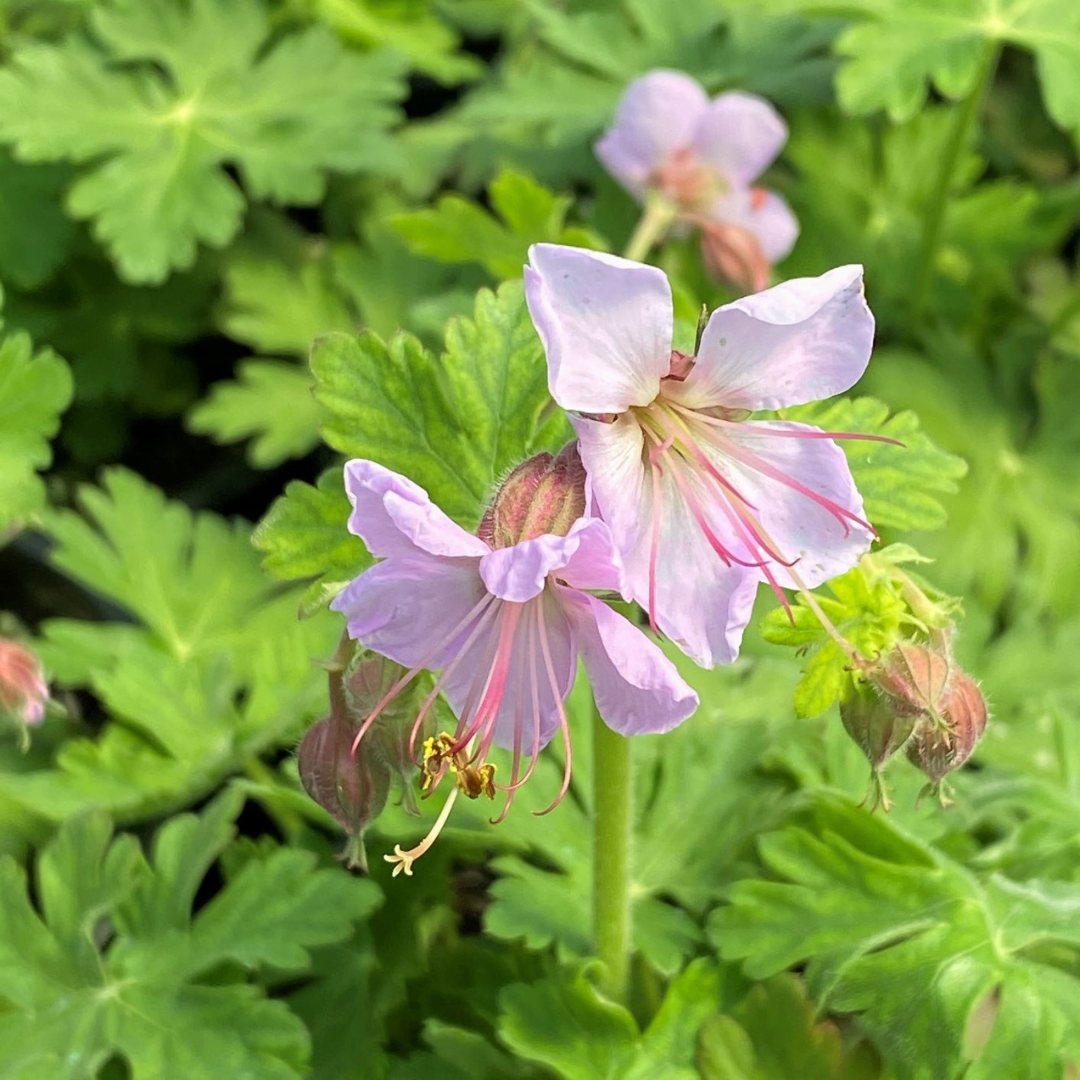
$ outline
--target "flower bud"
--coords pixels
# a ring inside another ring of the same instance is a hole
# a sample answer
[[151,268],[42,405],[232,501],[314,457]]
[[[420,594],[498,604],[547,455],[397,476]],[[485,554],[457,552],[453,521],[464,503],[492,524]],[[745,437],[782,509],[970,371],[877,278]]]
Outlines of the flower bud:
[[916,718],[926,715],[937,718],[942,703],[948,693],[953,669],[950,659],[945,652],[925,644],[904,641],[874,663],[863,662],[861,669],[867,680],[898,713]]
[[21,644],[6,638],[0,638],[0,711],[11,714],[19,724],[30,726],[40,723],[44,716],[46,703],[49,699],[49,693],[40,662],[33,652]]
[[585,472],[579,456],[576,443],[570,443],[555,457],[548,453],[538,454],[515,467],[499,487],[479,526],[478,535],[493,548],[504,548],[546,534],[564,536],[585,511]]
[[354,756],[351,749],[355,732],[349,724],[336,718],[327,718],[314,723],[304,735],[297,752],[300,780],[307,794],[335,818],[350,838],[345,857],[349,866],[367,870],[366,856],[363,845],[363,832],[385,807],[389,790],[391,772],[375,753],[365,751],[363,742]]
[[746,228],[733,224],[702,219],[699,223],[701,231],[700,236],[702,258],[708,273],[716,280],[746,293],[760,292],[769,286],[770,265],[757,238]]
[[908,758],[928,776],[933,784],[938,784],[945,775],[963,765],[972,753],[987,724],[988,714],[985,700],[977,684],[964,672],[958,671],[952,681],[948,697],[943,706],[940,723],[929,719],[920,723],[907,748]]
[[892,703],[864,689],[859,687],[851,698],[841,703],[840,710],[841,719],[847,732],[864,753],[873,769],[878,771],[908,739],[915,728],[916,717],[897,710]]

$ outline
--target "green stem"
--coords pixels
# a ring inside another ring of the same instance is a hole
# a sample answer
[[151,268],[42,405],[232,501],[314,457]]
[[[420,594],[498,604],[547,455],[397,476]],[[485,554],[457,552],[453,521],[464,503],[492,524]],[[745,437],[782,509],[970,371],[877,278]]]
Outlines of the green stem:
[[913,310],[916,315],[922,311],[932,276],[955,172],[970,138],[971,131],[995,71],[1000,47],[996,41],[987,40],[975,84],[957,113],[948,144],[942,157],[923,231],[919,263],[913,295]]
[[603,721],[594,707],[593,773],[594,831],[594,860],[593,929],[596,952],[605,969],[603,988],[613,1000],[625,1004],[627,1000],[632,943],[630,890],[631,882],[632,781],[630,739],[613,732]]
[[675,216],[675,208],[670,202],[656,195],[649,195],[642,214],[626,246],[623,257],[633,261],[643,261],[658,241],[663,237]]

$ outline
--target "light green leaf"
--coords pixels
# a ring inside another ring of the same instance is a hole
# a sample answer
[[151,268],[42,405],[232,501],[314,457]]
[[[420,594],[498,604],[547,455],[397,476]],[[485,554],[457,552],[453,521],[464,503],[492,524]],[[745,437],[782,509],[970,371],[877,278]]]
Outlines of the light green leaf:
[[255,0],[194,0],[120,0],[94,10],[91,23],[101,51],[73,36],[56,45],[30,42],[18,47],[0,78],[0,134],[23,160],[85,162],[67,200],[74,216],[92,221],[95,235],[106,245],[122,276],[132,282],[160,282],[174,269],[191,267],[200,243],[222,248],[237,233],[244,210],[245,194],[223,167],[235,167],[250,198],[311,205],[323,196],[326,170],[386,172],[393,165],[394,147],[384,130],[396,116],[389,103],[401,95],[401,60],[388,52],[362,57],[346,52],[327,29],[316,27],[284,37],[266,52],[269,29],[264,11]]
[[[0,861],[0,967],[5,973],[0,1029],[5,1065],[27,1076],[52,1054],[57,1062],[54,1080],[94,1080],[101,1065],[115,1054],[127,1062],[133,1080],[210,1080],[223,1074],[285,1080],[304,1075],[309,1040],[301,1022],[280,1002],[268,1000],[257,985],[233,978],[201,984],[191,980],[232,956],[242,957],[259,966],[283,957],[306,967],[304,948],[342,939],[378,900],[375,886],[328,869],[316,869],[313,855],[276,849],[265,857],[263,873],[241,874],[192,920],[189,903],[205,872],[229,840],[239,801],[228,793],[206,810],[201,820],[178,817],[164,827],[156,845],[157,865],[146,864],[133,837],[110,840],[110,823],[99,815],[67,821],[39,859],[37,889],[46,899],[42,916],[32,908],[22,870],[8,857]],[[276,900],[253,920],[241,921],[217,950],[196,945],[203,926],[213,927],[215,910],[252,908],[268,899],[256,891],[273,879],[277,886]],[[155,906],[173,882],[183,881],[184,896],[166,925]],[[99,937],[95,929],[105,918],[115,933]],[[286,935],[290,944],[284,951],[270,942]]]
[[598,248],[603,244],[585,230],[565,227],[565,220],[572,201],[569,197],[557,197],[526,175],[510,169],[504,169],[491,181],[488,194],[497,218],[470,199],[454,194],[442,196],[432,208],[398,214],[391,223],[415,253],[448,263],[479,262],[498,280],[519,277],[530,245],[539,241]]
[[218,444],[228,444],[252,437],[247,453],[248,460],[255,468],[270,468],[290,458],[305,456],[318,444],[318,408],[312,393],[313,381],[310,372],[295,365],[277,361],[252,359],[239,363],[237,370],[237,379],[215,384],[207,397],[188,414],[185,425],[194,433],[210,435]]
[[37,512],[45,501],[45,487],[36,472],[51,464],[52,454],[48,441],[59,429],[59,417],[69,404],[72,394],[72,379],[66,363],[48,349],[35,353],[30,339],[26,334],[18,333],[0,340],[0,530]]
[[[1080,892],[1074,887],[1032,883],[1022,887],[994,877],[984,883],[944,856],[905,836],[881,818],[872,818],[841,802],[822,798],[812,805],[806,825],[765,836],[760,845],[763,860],[773,880],[740,882],[730,890],[730,903],[716,912],[709,929],[723,956],[745,960],[747,975],[760,979],[805,962],[807,986],[823,1008],[858,1015],[861,1024],[889,1062],[898,1080],[949,1080],[961,1071],[967,1056],[976,1056],[976,1075],[1027,1076],[1030,1061],[1052,1062],[1060,1072],[1066,1042],[1077,1038],[1078,1013],[1061,1005],[1080,996],[1074,972],[1080,950]],[[1002,1002],[984,1046],[972,1052],[964,1044],[965,1026],[989,994]],[[1016,1018],[1024,1014],[1032,1022],[1025,1028]]]
[[828,401],[782,410],[781,415],[786,419],[814,425],[828,431],[878,435],[899,441],[902,446],[866,440],[843,440],[839,443],[847,454],[856,485],[863,498],[868,519],[876,526],[885,528],[930,530],[943,527],[947,520],[945,508],[937,497],[939,493],[951,494],[958,490],[957,482],[967,474],[967,466],[963,459],[940,450],[921,430],[918,419],[912,411],[889,416],[889,407],[872,397]]

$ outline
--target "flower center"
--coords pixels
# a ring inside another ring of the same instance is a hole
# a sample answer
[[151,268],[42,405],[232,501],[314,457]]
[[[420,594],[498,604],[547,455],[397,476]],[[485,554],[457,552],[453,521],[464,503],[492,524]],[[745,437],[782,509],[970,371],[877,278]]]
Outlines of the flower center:
[[684,211],[703,211],[719,196],[727,190],[727,183],[715,169],[699,160],[690,148],[683,148],[671,155],[653,174],[650,184]]

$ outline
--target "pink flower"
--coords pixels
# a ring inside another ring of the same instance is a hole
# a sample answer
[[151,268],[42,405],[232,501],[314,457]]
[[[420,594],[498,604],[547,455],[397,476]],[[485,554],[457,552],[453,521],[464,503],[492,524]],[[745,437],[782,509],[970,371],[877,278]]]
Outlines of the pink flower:
[[832,439],[845,436],[792,422],[748,419],[751,413],[829,397],[850,388],[862,375],[871,353],[874,323],[863,296],[860,266],[841,267],[816,278],[796,279],[717,309],[707,322],[696,357],[672,349],[673,306],[669,282],[660,269],[581,249],[542,244],[533,246],[525,272],[527,303],[547,354],[550,394],[572,415],[596,510],[608,524],[625,560],[632,596],[648,609],[652,623],[703,666],[734,660],[761,580],[767,581],[782,598],[781,587],[812,587],[854,566],[873,538],[844,454]]
[[26,725],[36,725],[45,717],[45,703],[49,700],[49,693],[40,662],[30,650],[15,641],[0,638],[0,707],[16,716],[20,722]]
[[[415,720],[414,737],[441,690],[459,719],[455,731],[425,741],[423,790],[431,791],[449,770],[456,784],[433,833],[419,847],[387,857],[407,873],[437,833],[457,792],[494,797],[496,787],[507,792],[506,812],[515,791],[529,778],[541,749],[561,730],[565,748],[565,776],[553,808],[568,789],[571,764],[570,736],[564,702],[574,682],[579,654],[584,662],[601,716],[612,729],[624,735],[665,732],[692,714],[699,700],[665,656],[642,632],[584,589],[625,591],[624,571],[607,525],[597,519],[576,518],[561,536],[545,530],[547,524],[566,520],[565,484],[553,493],[544,476],[564,468],[565,456],[540,455],[532,472],[515,470],[485,523],[496,547],[459,527],[432,503],[425,491],[407,479],[367,460],[351,460],[345,467],[346,487],[353,509],[348,525],[382,561],[356,578],[331,605],[346,616],[350,636],[409,669],[374,708],[357,735],[357,744],[385,706],[423,669],[440,671]],[[493,744],[513,752],[509,783],[497,785],[487,756]],[[536,487],[538,500],[521,500],[521,487]]]
[[668,200],[679,218],[702,227],[704,252],[711,269],[738,284],[760,289],[766,284],[769,266],[788,255],[798,234],[798,222],[781,196],[752,184],[776,158],[787,139],[787,126],[772,106],[761,97],[730,91],[710,100],[698,82],[681,72],[658,70],[637,79],[628,88],[619,104],[615,124],[596,144],[595,152],[608,171],[642,202],[651,194]]

